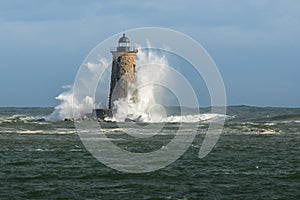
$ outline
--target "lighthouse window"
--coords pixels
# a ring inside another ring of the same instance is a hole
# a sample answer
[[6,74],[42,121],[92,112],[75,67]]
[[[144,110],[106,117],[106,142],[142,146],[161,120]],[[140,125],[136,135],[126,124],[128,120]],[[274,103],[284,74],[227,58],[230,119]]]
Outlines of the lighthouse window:
[[119,46],[124,47],[129,46],[129,43],[121,42],[123,43],[119,43]]

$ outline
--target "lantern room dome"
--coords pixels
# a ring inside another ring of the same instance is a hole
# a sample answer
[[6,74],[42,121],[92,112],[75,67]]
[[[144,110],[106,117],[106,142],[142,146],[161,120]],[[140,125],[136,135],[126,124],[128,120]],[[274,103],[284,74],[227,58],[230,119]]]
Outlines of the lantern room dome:
[[119,43],[130,43],[130,42],[129,38],[125,36],[125,33],[123,33],[123,36],[119,39]]

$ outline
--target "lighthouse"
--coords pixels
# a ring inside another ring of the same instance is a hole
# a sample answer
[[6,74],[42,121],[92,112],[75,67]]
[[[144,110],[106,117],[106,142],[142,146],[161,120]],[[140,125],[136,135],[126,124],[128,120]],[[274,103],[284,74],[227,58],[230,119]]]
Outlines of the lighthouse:
[[121,98],[126,98],[128,94],[128,90],[130,86],[134,83],[136,79],[135,75],[136,59],[137,49],[133,49],[130,44],[130,40],[123,32],[123,36],[119,39],[117,47],[111,48],[112,58],[112,63],[111,78],[109,96],[109,109],[112,109],[114,105],[113,104],[115,101]]
[[112,54],[112,60],[111,77],[109,95],[108,109],[106,108],[97,108],[92,110],[92,116],[100,122],[105,121],[105,117],[113,117],[114,102],[122,98],[126,98],[128,99],[129,91],[131,92],[129,100],[133,102],[137,101],[136,95],[134,95],[138,92],[134,90],[132,86],[133,86],[136,80],[136,73],[135,73],[137,48],[136,50],[131,47],[129,38],[125,36],[125,33],[123,33],[123,36],[119,39],[117,47],[113,47],[109,50]]

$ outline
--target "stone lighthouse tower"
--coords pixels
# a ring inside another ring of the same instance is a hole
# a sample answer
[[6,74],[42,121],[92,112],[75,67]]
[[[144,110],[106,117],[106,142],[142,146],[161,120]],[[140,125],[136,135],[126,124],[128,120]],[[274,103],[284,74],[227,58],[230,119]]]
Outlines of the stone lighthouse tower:
[[132,48],[130,45],[130,41],[128,37],[126,37],[124,33],[123,36],[119,39],[117,48],[112,48],[111,51],[113,58],[111,76],[110,90],[109,99],[109,109],[113,109],[113,102],[121,98],[126,98],[128,94],[128,90],[131,84],[135,83],[135,76],[136,58],[137,50]]

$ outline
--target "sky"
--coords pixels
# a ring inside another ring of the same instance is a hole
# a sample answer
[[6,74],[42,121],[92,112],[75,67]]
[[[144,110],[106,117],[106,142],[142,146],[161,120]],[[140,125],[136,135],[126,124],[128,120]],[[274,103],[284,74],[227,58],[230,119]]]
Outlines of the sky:
[[130,29],[144,27],[160,27],[173,29],[185,33],[194,39],[205,48],[217,65],[223,78],[227,95],[228,105],[280,106],[289,107],[300,107],[300,0],[251,0],[239,1],[235,0],[187,1],[175,0],[167,1],[132,1],[54,0],[50,1],[42,0],[0,0],[0,106],[56,106],[59,102],[54,98],[64,90],[61,86],[73,84],[77,72],[82,62],[91,50],[98,44],[112,35]]

